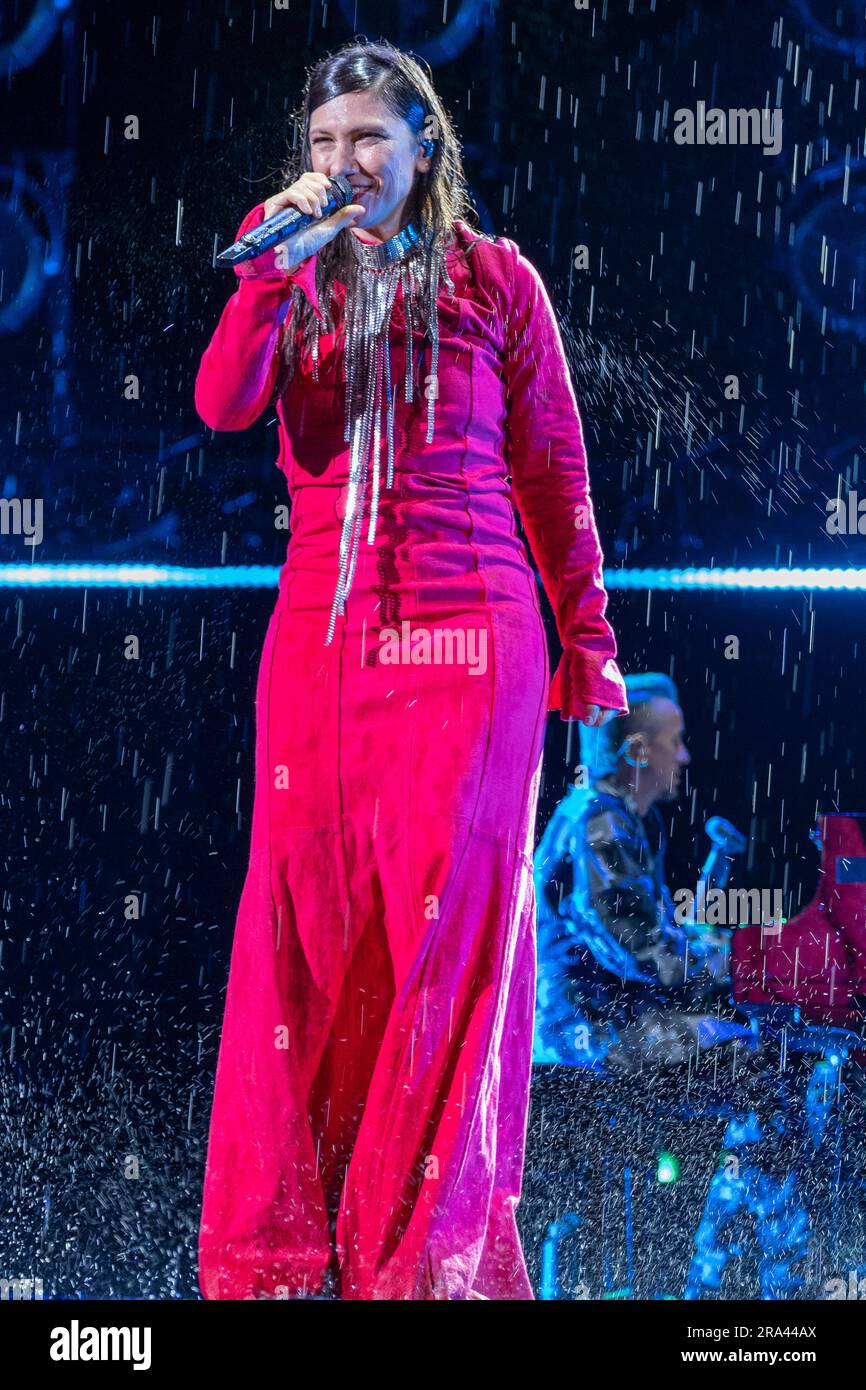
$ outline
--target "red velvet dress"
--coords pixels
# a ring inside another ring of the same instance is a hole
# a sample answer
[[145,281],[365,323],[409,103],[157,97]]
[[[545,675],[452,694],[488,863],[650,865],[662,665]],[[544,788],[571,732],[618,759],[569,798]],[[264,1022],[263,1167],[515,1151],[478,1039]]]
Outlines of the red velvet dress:
[[[547,710],[578,717],[588,703],[627,709],[601,578],[601,556],[589,496],[580,420],[551,304],[537,272],[512,241],[482,242],[466,260],[476,234],[459,220],[447,264],[456,292],[439,291],[440,353],[434,439],[426,443],[427,400],[396,397],[394,487],[381,489],[375,544],[362,537],[353,584],[330,646],[324,643],[336,579],[347,470],[342,346],[322,331],[317,382],[305,359],[278,403],[280,457],[291,501],[291,536],[261,660],[256,699],[256,780],[250,858],[235,931],[211,1120],[200,1234],[200,1284],[206,1299],[284,1296],[318,1291],[329,1267],[349,1299],[532,1299],[515,1219],[524,1156],[535,990],[533,874],[534,825]],[[313,257],[288,278],[270,252],[236,269],[241,279],[200,362],[195,399],[201,418],[215,430],[241,430],[259,418],[274,390],[285,312],[297,285],[317,310]],[[515,500],[552,604],[564,652],[551,686],[536,580],[515,524]],[[389,338],[396,383],[405,368],[403,303],[398,288]],[[431,350],[419,327],[413,339],[423,382]],[[345,287],[336,285],[334,314],[338,326]],[[237,233],[262,220],[259,203]]]

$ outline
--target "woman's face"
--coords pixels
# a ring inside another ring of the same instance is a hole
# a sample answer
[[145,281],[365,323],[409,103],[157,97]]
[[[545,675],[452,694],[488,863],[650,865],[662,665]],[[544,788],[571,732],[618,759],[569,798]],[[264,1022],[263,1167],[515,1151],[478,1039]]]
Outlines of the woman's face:
[[408,219],[404,212],[418,172],[429,169],[432,157],[423,155],[418,140],[405,120],[390,113],[378,96],[371,92],[343,94],[316,108],[310,116],[309,138],[313,171],[332,177],[343,174],[355,190],[353,201],[363,205],[367,211],[353,224],[384,241],[400,231]]

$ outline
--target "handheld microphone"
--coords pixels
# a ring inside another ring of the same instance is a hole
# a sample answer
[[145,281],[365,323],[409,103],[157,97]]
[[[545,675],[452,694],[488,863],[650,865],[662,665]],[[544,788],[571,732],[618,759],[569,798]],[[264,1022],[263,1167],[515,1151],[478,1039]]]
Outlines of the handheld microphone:
[[342,176],[334,176],[330,181],[330,193],[322,213],[318,215],[305,213],[294,207],[284,208],[245,233],[240,239],[218,254],[214,261],[216,265],[230,268],[239,263],[258,256],[275,245],[289,240],[306,227],[353,201],[354,192],[348,180]]

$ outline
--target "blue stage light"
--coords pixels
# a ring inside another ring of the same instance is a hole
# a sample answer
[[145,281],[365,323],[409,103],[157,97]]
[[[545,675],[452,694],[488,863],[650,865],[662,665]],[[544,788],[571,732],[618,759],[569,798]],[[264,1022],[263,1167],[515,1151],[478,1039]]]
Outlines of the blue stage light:
[[[836,331],[866,339],[866,312],[863,299],[861,270],[866,242],[866,220],[863,215],[866,202],[866,158],[851,158],[850,154],[813,170],[786,207],[786,214],[796,233],[787,253],[788,264],[799,296],[824,331],[828,325]],[[820,267],[828,245],[832,248],[832,276],[821,275]]]
[[[818,0],[793,0],[801,21],[810,31],[811,35],[822,45],[837,52],[852,56],[856,62],[862,64],[866,59],[866,24],[862,3],[857,3],[853,0],[847,0],[834,6],[832,17],[835,29],[821,21],[828,16],[816,14],[822,7]],[[829,11],[829,5],[823,8]]]
[[[412,53],[433,68],[454,61],[473,40],[478,32],[487,24],[492,23],[490,9],[487,0],[463,0],[443,30],[437,34],[429,33],[436,20],[432,15],[433,7],[418,0],[408,0],[399,9],[399,34],[388,34],[392,41],[411,40]],[[344,19],[352,32],[364,27],[359,21],[357,0],[338,0]]]
[[198,567],[163,566],[143,564],[59,564],[49,565],[36,564],[32,565],[0,565],[0,587],[34,586],[39,587],[194,587],[198,588],[273,587],[278,583],[279,567],[262,565]]
[[7,275],[7,290],[0,311],[0,334],[15,334],[36,314],[44,294],[47,265],[58,259],[56,248],[51,249],[37,229],[22,199],[22,194],[39,203],[46,211],[45,199],[38,194],[33,180],[24,177],[11,166],[2,165],[0,169],[0,184],[10,184],[10,195],[0,203],[0,254],[9,268]]
[[24,26],[0,43],[0,70],[8,81],[13,73],[31,66],[50,45],[58,28],[59,17],[70,7],[70,0],[37,0]]
[[[0,565],[0,587],[127,587],[268,588],[277,586],[280,570],[279,566],[253,565],[196,567],[143,564],[38,564]],[[633,569],[605,570],[604,581],[608,590],[811,590],[853,592],[866,592],[866,568],[731,569]]]
[[806,589],[844,591],[866,591],[866,568],[722,568],[687,569],[648,569],[633,568],[605,571],[604,582],[607,589],[666,590],[753,590],[760,589],[775,590]]

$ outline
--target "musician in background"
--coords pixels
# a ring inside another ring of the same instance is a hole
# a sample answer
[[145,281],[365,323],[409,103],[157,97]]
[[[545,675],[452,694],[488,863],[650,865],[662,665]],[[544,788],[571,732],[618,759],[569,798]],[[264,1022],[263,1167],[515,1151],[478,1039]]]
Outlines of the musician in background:
[[684,739],[684,720],[674,683],[664,675],[650,673],[625,677],[630,712],[594,729],[581,725],[581,775],[552,815],[535,855],[538,961],[534,1062],[564,1062],[612,1074],[683,1063],[700,1050],[733,1035],[720,1015],[730,1018],[728,944],[724,934],[677,924],[665,877],[666,832],[657,803],[677,800],[690,758]]

